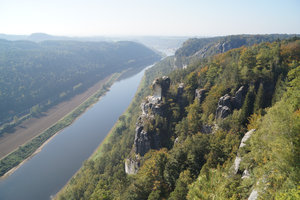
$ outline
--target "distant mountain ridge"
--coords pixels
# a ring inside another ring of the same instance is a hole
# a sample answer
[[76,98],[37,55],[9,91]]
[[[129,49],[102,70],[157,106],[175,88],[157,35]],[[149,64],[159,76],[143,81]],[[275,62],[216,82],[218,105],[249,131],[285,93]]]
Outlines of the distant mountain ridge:
[[[130,68],[140,68],[159,60],[160,56],[148,48],[141,44],[133,42],[97,42],[63,41],[43,41],[38,43],[24,40],[20,41],[16,41],[0,40],[0,103],[0,122],[7,121],[15,116],[18,117],[23,113],[27,114],[33,106],[37,106],[42,107],[55,102],[60,101],[69,96],[84,90],[112,73],[121,72]],[[45,35],[34,35],[35,38],[41,38],[46,37]]]
[[231,49],[238,48],[242,46],[250,46],[264,42],[272,42],[276,40],[280,40],[289,38],[297,36],[300,36],[299,34],[269,34],[267,35],[233,35],[217,37],[203,38],[194,38],[190,39],[183,43],[182,47],[176,51],[175,55],[176,59],[175,64],[176,66],[181,67],[185,66],[200,58],[208,57],[219,53],[223,53]]
[[12,41],[23,40],[27,40],[35,42],[40,42],[50,40],[63,40],[84,41],[97,42],[104,41],[108,42],[125,41],[131,41],[141,43],[157,51],[162,52],[167,55],[171,55],[175,53],[175,52],[182,44],[182,43],[188,39],[188,37],[172,36],[93,36],[79,37],[61,36],[51,35],[44,33],[33,33],[29,35],[19,35],[1,34],[0,32],[0,39],[3,39]]

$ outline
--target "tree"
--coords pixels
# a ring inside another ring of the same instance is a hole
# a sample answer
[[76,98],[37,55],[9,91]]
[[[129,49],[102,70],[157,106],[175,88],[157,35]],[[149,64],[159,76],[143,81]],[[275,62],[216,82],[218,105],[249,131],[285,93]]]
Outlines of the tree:
[[243,105],[241,109],[240,122],[245,125],[248,121],[248,117],[253,113],[254,94],[254,86],[250,86],[246,95]]
[[254,73],[253,72],[253,68],[255,67],[256,63],[256,56],[254,50],[250,48],[246,48],[242,53],[240,57],[239,66],[240,64],[242,78],[245,80],[249,80],[253,78]]
[[196,99],[195,99],[193,104],[190,105],[187,109],[188,113],[187,117],[188,123],[188,130],[190,134],[195,134],[200,131],[202,123],[201,120],[201,116],[202,112],[200,104],[198,100]]
[[260,113],[260,109],[264,108],[263,107],[264,93],[263,83],[260,83],[258,91],[255,97],[255,100],[253,108],[253,113]]
[[197,89],[198,85],[197,76],[195,72],[191,72],[187,77],[185,85],[185,90],[187,94],[188,101],[191,103],[192,103],[195,97],[195,90]]
[[191,178],[191,174],[189,170],[186,170],[182,172],[181,171],[179,179],[176,181],[176,185],[175,189],[170,195],[169,200],[185,200],[188,192],[188,185],[192,183],[193,179]]
[[37,116],[39,113],[40,115],[41,109],[39,105],[36,105],[34,106],[30,109],[30,114],[33,116]]

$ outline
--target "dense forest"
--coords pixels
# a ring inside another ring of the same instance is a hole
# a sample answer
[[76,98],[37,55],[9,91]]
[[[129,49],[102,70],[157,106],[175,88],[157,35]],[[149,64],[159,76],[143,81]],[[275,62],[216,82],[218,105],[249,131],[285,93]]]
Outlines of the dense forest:
[[0,120],[1,124],[15,120],[29,113],[33,115],[38,113],[42,110],[83,91],[97,82],[111,74],[117,72],[121,72],[130,68],[135,69],[151,64],[160,59],[160,56],[148,48],[140,44],[132,42],[118,42],[114,43],[104,42],[53,41],[45,41],[37,43],[28,41],[14,41],[0,40]]
[[188,40],[183,44],[181,48],[177,50],[175,54],[176,60],[175,64],[181,67],[197,61],[199,58],[203,58],[208,57],[214,55],[218,53],[223,53],[229,50],[234,48],[238,48],[242,46],[251,46],[255,44],[258,44],[262,42],[272,42],[276,40],[289,38],[292,35],[284,34],[271,34],[269,35],[236,35],[224,36],[208,38],[193,38]]
[[[300,199],[299,183],[300,179],[299,161],[300,146],[300,39],[295,37],[289,39],[244,46],[229,50],[223,53],[196,59],[185,68],[173,69],[176,59],[169,57],[147,71],[141,86],[129,108],[120,118],[107,139],[69,183],[58,195],[58,199],[183,199],[274,199],[278,200],[289,199]],[[151,104],[151,91],[156,92],[157,85],[161,85],[161,99]],[[137,167],[137,171],[130,173],[125,169],[128,160]],[[156,76],[167,73],[169,76],[155,80],[151,87],[151,83]],[[140,150],[141,143],[149,147],[146,152]],[[190,41],[189,46],[197,45]],[[184,51],[180,48],[177,53]],[[188,60],[188,54],[184,60]],[[187,48],[186,43],[183,48]]]

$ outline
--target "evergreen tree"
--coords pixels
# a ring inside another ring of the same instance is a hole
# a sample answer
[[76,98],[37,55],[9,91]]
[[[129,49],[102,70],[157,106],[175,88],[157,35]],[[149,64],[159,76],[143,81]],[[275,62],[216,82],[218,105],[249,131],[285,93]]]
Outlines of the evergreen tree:
[[253,108],[253,112],[255,113],[259,113],[261,110],[263,106],[264,94],[264,92],[263,83],[260,83],[258,91],[256,95],[254,104]]
[[276,84],[274,93],[272,99],[272,105],[273,105],[278,101],[280,100],[285,91],[286,84],[285,83],[283,80],[283,75],[281,74],[278,78]]
[[252,86],[250,86],[246,96],[245,100],[241,109],[240,122],[245,125],[248,121],[248,117],[253,113],[254,94],[254,87]]
[[197,76],[195,72],[190,73],[187,77],[186,83],[185,85],[185,89],[187,93],[187,97],[189,102],[192,103],[195,97],[195,91],[198,86]]

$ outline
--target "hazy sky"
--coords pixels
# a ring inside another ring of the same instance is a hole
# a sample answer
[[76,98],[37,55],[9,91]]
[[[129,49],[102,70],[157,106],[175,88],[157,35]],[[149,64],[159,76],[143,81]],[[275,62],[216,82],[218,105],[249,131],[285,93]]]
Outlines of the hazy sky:
[[41,32],[56,35],[85,36],[106,35],[174,35],[181,36],[185,35],[189,36],[220,35],[253,33],[300,33],[300,0],[186,0],[0,0],[0,33],[13,34],[28,34],[36,32]]

